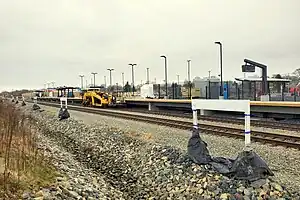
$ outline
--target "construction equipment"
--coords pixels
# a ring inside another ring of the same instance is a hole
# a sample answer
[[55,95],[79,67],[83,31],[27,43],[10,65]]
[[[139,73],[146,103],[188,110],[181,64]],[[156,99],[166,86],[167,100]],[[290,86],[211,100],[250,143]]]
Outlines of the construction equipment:
[[105,108],[108,107],[112,107],[116,106],[116,97],[107,93],[104,90],[106,89],[103,87],[89,87],[91,88],[87,88],[83,95],[83,99],[82,104],[85,106],[97,107],[101,107]]

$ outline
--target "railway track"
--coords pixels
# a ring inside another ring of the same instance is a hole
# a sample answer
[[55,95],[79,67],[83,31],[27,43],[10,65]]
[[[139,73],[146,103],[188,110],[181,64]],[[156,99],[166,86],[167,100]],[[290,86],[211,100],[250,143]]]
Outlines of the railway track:
[[[274,129],[285,130],[291,131],[300,132],[300,124],[292,123],[286,123],[275,121],[268,121],[261,119],[263,120],[251,120],[251,126],[258,127],[270,128]],[[154,114],[164,116],[177,117],[189,119],[192,119],[192,113],[179,111],[161,110],[163,111],[148,111],[147,109],[135,108],[121,108],[122,111],[127,111],[141,113],[150,114]],[[198,119],[200,120],[204,120],[213,122],[217,122],[235,124],[242,125],[245,123],[243,119],[227,116],[202,116],[198,115]],[[71,105],[80,105],[82,104],[75,103],[73,104],[68,104]]]
[[[143,115],[137,113],[121,112],[115,110],[113,111],[105,109],[90,108],[86,107],[69,105],[67,109],[71,110],[90,113],[103,115],[113,117],[132,120],[145,122],[148,123],[161,125],[166,126],[173,127],[185,130],[192,130],[192,122],[185,121],[172,119],[168,119],[160,117],[147,116]],[[251,140],[262,143],[268,143],[270,144],[293,148],[300,149],[300,136],[295,136],[264,132],[256,131],[251,131]],[[226,127],[213,125],[200,124],[199,128],[202,133],[213,134],[215,135],[235,137],[236,138],[244,139],[244,130],[237,128]],[[39,104],[43,105],[55,107],[60,107],[59,104],[48,103],[42,102]]]
[[[287,130],[291,131],[300,132],[300,124],[290,123],[284,123],[276,121],[256,120],[251,120],[251,126],[260,127],[270,128],[274,129]],[[215,122],[228,123],[235,124],[244,125],[245,122],[244,119],[240,119],[228,116],[222,116],[224,117],[216,116],[202,116],[198,115],[198,120],[203,120]],[[139,112],[153,114],[168,116],[174,117],[178,117],[192,119],[192,113],[180,113],[176,112],[152,111],[151,112],[146,110],[136,110],[132,109],[129,111],[135,112]]]

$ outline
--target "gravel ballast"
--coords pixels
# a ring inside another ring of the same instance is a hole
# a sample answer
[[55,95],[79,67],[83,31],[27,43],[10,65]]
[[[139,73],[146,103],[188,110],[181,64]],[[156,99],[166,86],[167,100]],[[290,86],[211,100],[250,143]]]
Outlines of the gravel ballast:
[[[79,175],[81,180],[86,180],[78,184],[86,188],[90,188],[93,192],[89,194],[84,189],[78,190],[76,183],[75,189],[71,187],[72,191],[80,197],[87,194],[86,198],[99,198],[103,195],[112,199],[188,199],[194,198],[215,199],[259,199],[258,196],[271,196],[275,199],[289,199],[289,195],[282,186],[272,181],[267,180],[261,188],[255,188],[244,182],[229,179],[213,171],[207,166],[199,166],[190,162],[185,153],[190,132],[160,126],[84,113],[69,110],[71,118],[63,121],[58,121],[57,115],[59,109],[41,106],[45,111],[41,113],[35,111],[34,115],[40,123],[41,138],[48,152],[53,156],[57,166],[69,176],[72,184]],[[210,151],[213,155],[234,157],[243,147],[243,141],[224,137],[217,137],[209,135],[201,135],[208,144]],[[272,161],[274,152],[273,148],[279,151],[278,147],[269,147],[265,145],[253,144],[254,149],[268,162]],[[96,190],[92,184],[94,179],[91,177],[101,177],[99,181],[105,190]],[[289,183],[279,176],[280,170],[274,172],[282,183]],[[297,172],[293,175],[286,171],[286,175],[294,176],[294,180],[289,180],[295,184]],[[269,164],[272,170],[281,166]],[[74,163],[68,168],[63,168],[70,163]],[[84,179],[87,175],[91,179]],[[277,158],[283,155],[277,154]],[[68,159],[60,159],[64,157]]]

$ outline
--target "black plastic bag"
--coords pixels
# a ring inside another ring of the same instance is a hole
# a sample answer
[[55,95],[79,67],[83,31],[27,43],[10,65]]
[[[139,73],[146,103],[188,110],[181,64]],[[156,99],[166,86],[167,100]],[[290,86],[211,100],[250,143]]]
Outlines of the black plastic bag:
[[207,144],[202,140],[199,134],[199,130],[194,128],[192,132],[192,135],[188,142],[188,154],[189,156],[195,163],[200,164],[207,164],[211,161],[211,157],[207,148]]
[[268,177],[269,176],[274,176],[274,174],[269,168],[264,160],[257,155],[254,151],[248,150],[249,151],[244,151],[239,154],[237,158],[233,163],[230,174],[231,173],[236,179],[242,179],[251,181],[255,181],[260,179],[264,179]]
[[269,176],[274,176],[274,174],[269,168],[264,160],[259,157],[256,153],[250,150],[246,150],[240,153],[236,159],[229,159],[222,157],[211,157],[207,148],[207,144],[200,138],[199,131],[198,129],[193,129],[191,137],[188,142],[188,155],[195,163],[200,164],[207,164],[211,165],[213,169],[222,174],[230,176],[239,179],[243,180],[254,181],[267,178]]
[[60,120],[66,119],[70,117],[70,115],[67,109],[68,108],[61,108],[59,112],[59,116]]
[[209,163],[213,168],[214,169],[220,173],[223,174],[229,174],[231,171],[230,170],[232,166],[232,164],[234,160],[225,158],[223,157],[212,157],[212,161]]
[[33,110],[39,110],[40,108],[41,107],[36,104],[33,104]]

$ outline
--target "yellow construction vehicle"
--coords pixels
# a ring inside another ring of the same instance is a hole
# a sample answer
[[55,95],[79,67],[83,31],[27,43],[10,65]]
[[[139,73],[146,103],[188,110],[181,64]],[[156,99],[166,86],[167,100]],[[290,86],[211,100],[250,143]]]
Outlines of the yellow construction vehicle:
[[109,106],[116,106],[116,97],[105,92],[102,87],[90,87],[85,91],[83,95],[83,99],[82,104],[85,106],[97,107],[101,107],[105,108]]

